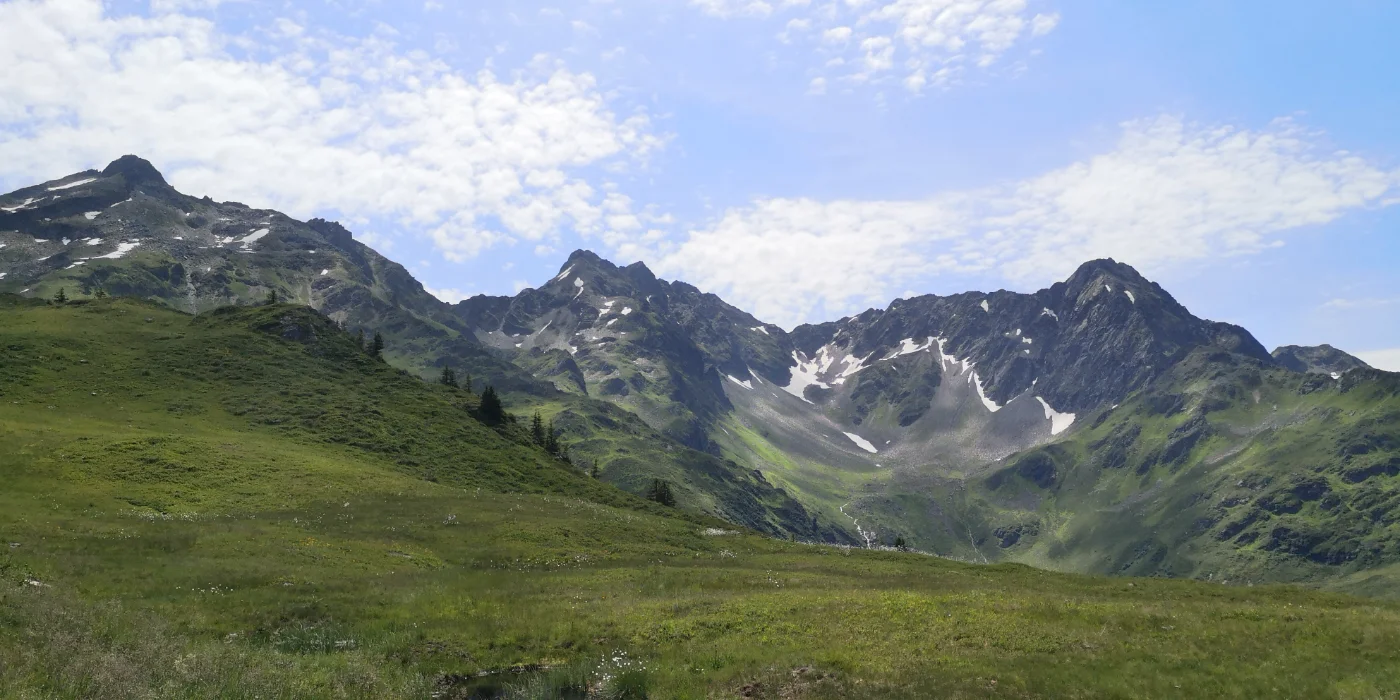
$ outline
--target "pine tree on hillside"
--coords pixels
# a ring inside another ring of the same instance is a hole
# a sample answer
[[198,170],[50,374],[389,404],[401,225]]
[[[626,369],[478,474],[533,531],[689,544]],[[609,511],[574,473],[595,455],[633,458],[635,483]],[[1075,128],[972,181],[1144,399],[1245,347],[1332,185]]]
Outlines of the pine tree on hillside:
[[466,392],[471,393],[473,390],[473,379],[470,373],[467,373],[463,381],[462,380],[461,386]]
[[358,329],[356,339],[357,345],[363,352],[366,348],[365,343],[364,329]]
[[447,365],[443,369],[439,380],[441,384],[453,388],[458,388],[457,380],[455,372],[451,366]]
[[654,479],[651,488],[647,494],[647,498],[662,505],[670,507],[674,507],[676,502],[669,483],[660,479]]
[[103,299],[107,297],[107,294],[103,288],[99,287],[94,292],[95,298],[99,299]]
[[54,297],[54,301],[59,304],[63,304],[67,302],[68,299],[64,288],[60,288],[60,290],[56,293]]
[[544,447],[546,443],[544,423],[541,415],[537,410],[532,417],[531,432],[532,438],[537,446]]
[[273,305],[277,304],[279,300],[278,295],[276,289],[270,289],[268,293],[267,300],[267,305]]
[[478,412],[483,422],[493,425],[499,425],[505,421],[505,411],[494,387],[486,386],[482,393]]
[[383,351],[385,347],[385,342],[380,332],[376,331],[371,342],[370,351],[371,356],[377,359],[383,360]]
[[550,453],[557,456],[561,454],[561,448],[556,431],[554,421],[551,420],[545,430],[545,438],[544,447]]

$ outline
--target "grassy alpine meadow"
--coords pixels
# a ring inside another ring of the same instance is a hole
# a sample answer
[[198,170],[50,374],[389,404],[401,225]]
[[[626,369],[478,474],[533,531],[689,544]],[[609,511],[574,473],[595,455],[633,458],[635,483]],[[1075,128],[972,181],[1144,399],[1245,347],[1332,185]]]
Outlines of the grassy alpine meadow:
[[1077,576],[1010,564],[979,566],[908,552],[863,550],[777,540],[631,496],[536,448],[520,424],[483,425],[473,395],[410,377],[364,353],[352,338],[309,310],[283,305],[225,310],[192,318],[131,299],[54,305],[5,297],[0,310],[0,696],[22,698],[646,698],[1208,697],[1379,698],[1400,696],[1400,604],[1289,587],[1229,586],[1191,581]]

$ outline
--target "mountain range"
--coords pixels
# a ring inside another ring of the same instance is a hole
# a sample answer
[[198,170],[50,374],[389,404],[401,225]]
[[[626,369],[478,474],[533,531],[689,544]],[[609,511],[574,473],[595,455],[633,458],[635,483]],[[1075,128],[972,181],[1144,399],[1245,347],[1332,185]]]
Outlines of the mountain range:
[[141,297],[189,314],[260,303],[271,293],[314,309],[351,332],[382,333],[389,363],[431,381],[447,365],[501,391],[510,410],[552,419],[578,466],[639,495],[657,478],[673,484],[680,505],[776,536],[826,542],[908,546],[970,561],[1019,561],[1062,570],[1256,581],[1311,581],[1366,591],[1389,585],[1400,572],[1400,375],[1381,372],[1330,346],[1266,349],[1243,327],[1200,319],[1129,265],[1111,260],[1088,261],[1064,281],[1030,294],[1007,291],[907,298],[844,319],[783,330],[684,282],[658,279],[642,262],[620,267],[588,251],[573,252],[548,283],[510,297],[478,296],[453,305],[435,299],[407,270],[359,242],[341,224],[180,194],[149,162],[128,155],[106,166],[0,196],[0,291],[32,297],[111,295]]

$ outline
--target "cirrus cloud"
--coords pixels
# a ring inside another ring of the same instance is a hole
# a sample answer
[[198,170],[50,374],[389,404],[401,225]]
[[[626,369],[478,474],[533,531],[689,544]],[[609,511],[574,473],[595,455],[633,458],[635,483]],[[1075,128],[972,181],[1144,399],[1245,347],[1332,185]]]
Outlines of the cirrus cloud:
[[986,69],[1020,42],[1051,33],[1061,20],[1057,12],[1032,12],[1026,0],[846,0],[842,2],[811,3],[807,0],[690,0],[691,5],[707,15],[720,18],[768,19],[774,16],[790,17],[778,37],[782,43],[792,43],[804,37],[826,65],[850,68],[838,77],[853,84],[879,81],[890,75],[899,78],[907,89],[916,93],[929,86],[946,87],[958,81],[970,65]]

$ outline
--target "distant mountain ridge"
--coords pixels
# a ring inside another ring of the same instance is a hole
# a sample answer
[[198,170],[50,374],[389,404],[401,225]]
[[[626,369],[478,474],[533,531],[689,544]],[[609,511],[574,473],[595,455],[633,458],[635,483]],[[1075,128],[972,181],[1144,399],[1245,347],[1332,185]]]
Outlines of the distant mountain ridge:
[[[1400,507],[1382,495],[1400,473],[1400,414],[1393,410],[1393,379],[1331,346],[1266,349],[1245,328],[1197,318],[1158,285],[1117,260],[1088,261],[1063,281],[1032,293],[1001,291],[901,299],[850,317],[783,330],[685,282],[658,279],[642,262],[619,267],[588,250],[575,251],[547,283],[512,296],[477,296],[452,305],[437,300],[405,269],[357,241],[343,225],[180,194],[147,162],[129,155],[107,166],[0,196],[0,291],[47,298],[61,287],[80,298],[96,291],[152,299],[189,313],[263,301],[269,293],[316,309],[351,329],[385,334],[390,362],[431,381],[445,365],[503,389],[516,411],[541,411],[554,422],[579,462],[632,493],[644,493],[655,478],[671,482],[682,505],[777,535],[832,542],[893,543],[893,537],[941,554],[979,560],[1011,559],[1076,570],[1203,575],[1205,565],[1300,577],[1400,562],[1400,534],[1336,535],[1316,521],[1357,529],[1363,512],[1388,529]],[[1153,541],[1116,519],[1111,526],[1134,542],[1048,534],[1058,527],[1093,528],[1110,512],[1141,512],[1173,524]],[[1253,489],[1226,497],[1252,503],[1246,524],[1200,505],[1228,484],[1206,473],[1218,467]],[[1298,511],[1281,512],[1276,484],[1310,484],[1304,495],[1318,494],[1318,477],[1346,502],[1302,499]],[[1336,449],[1271,454],[1273,440],[1314,447],[1336,434],[1350,436]],[[1181,557],[1149,553],[1194,547]],[[1303,475],[1305,453],[1319,477]]]
[[1370,369],[1369,365],[1360,359],[1326,344],[1316,346],[1302,346],[1292,345],[1279,347],[1271,353],[1274,360],[1281,366],[1297,372],[1339,375],[1355,369]]

